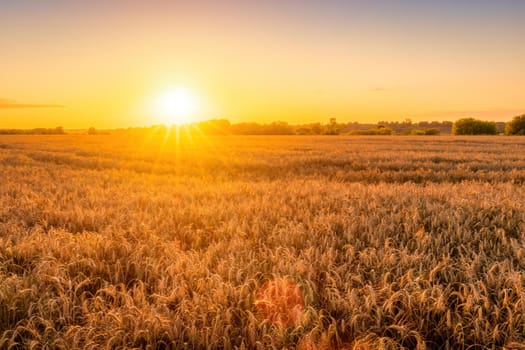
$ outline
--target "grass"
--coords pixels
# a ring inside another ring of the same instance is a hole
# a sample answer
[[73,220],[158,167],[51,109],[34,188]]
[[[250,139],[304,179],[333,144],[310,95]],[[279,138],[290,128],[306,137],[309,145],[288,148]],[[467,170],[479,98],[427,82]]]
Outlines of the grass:
[[0,136],[0,348],[34,348],[267,349],[476,349],[525,348],[525,241],[525,189],[521,186],[525,179],[525,139],[508,137],[220,137],[166,138],[161,135]]

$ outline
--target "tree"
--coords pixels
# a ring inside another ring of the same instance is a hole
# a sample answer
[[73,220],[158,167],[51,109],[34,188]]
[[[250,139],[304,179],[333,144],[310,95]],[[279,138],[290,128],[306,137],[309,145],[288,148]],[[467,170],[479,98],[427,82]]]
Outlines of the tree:
[[456,121],[453,125],[452,129],[452,133],[456,135],[496,135],[498,132],[497,127],[495,122],[484,121],[471,118],[464,118]]
[[324,133],[327,135],[334,135],[338,134],[337,127],[337,123],[336,118],[329,118],[329,124],[326,126],[325,131]]
[[508,122],[505,127],[505,133],[508,135],[525,135],[525,114],[522,114],[524,115],[514,117],[512,121]]

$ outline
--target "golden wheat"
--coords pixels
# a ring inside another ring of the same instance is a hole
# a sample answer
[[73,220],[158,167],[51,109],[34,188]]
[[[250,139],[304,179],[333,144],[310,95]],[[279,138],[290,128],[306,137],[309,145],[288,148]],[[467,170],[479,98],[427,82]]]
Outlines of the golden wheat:
[[0,348],[36,348],[267,349],[471,349],[520,348],[525,341],[525,201],[525,158],[523,138],[485,137],[199,137],[182,139],[122,134],[107,136],[1,136],[0,146]]

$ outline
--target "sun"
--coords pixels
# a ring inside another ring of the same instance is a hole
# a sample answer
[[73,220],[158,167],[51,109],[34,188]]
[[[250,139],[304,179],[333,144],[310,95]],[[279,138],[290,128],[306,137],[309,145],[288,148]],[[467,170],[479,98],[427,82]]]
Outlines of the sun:
[[168,125],[177,124],[175,125],[187,124],[195,121],[196,115],[199,105],[198,100],[195,94],[186,89],[180,88],[169,90],[164,92],[157,97],[154,103],[154,109],[159,121]]

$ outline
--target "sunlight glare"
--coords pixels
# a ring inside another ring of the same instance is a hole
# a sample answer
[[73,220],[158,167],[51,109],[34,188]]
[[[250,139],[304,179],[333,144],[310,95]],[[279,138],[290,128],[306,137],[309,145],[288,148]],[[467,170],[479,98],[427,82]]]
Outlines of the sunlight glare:
[[155,110],[159,120],[168,125],[174,124],[178,125],[190,123],[194,121],[196,112],[199,104],[196,96],[186,89],[179,88],[179,89],[170,90],[165,92],[158,97],[155,102]]

